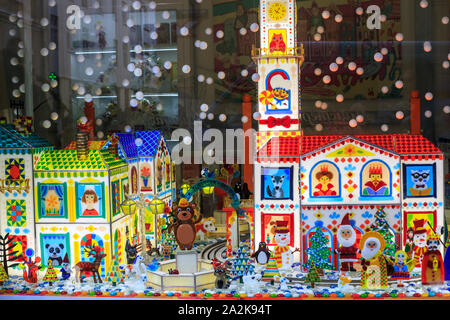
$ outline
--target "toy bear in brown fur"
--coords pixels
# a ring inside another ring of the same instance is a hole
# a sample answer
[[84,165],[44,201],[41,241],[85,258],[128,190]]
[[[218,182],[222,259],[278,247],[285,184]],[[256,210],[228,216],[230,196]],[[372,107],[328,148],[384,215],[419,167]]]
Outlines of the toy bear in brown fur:
[[189,204],[186,198],[182,198],[178,205],[174,205],[172,209],[175,220],[169,227],[168,230],[170,232],[173,230],[176,240],[181,250],[191,250],[196,237],[196,233],[195,224],[199,223],[203,217],[200,213],[195,221],[195,204]]

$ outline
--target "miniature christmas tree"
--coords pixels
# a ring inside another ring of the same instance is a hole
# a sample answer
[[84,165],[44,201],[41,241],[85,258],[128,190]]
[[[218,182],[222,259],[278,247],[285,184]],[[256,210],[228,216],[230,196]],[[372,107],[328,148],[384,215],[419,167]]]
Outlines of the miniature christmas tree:
[[308,270],[308,273],[305,280],[305,283],[310,283],[312,288],[316,287],[315,286],[315,283],[320,282],[320,279],[318,271],[315,265],[314,261],[312,261]]
[[395,255],[396,250],[396,246],[394,240],[393,241],[394,236],[389,230],[389,225],[386,220],[386,214],[383,208],[379,207],[375,215],[375,220],[370,227],[372,231],[376,231],[382,235],[385,240],[385,249],[383,253],[392,259]]
[[274,258],[274,257],[271,256],[269,259],[268,263],[265,266],[265,271],[264,269],[262,280],[265,281],[270,282],[274,281],[274,277],[276,276],[280,277],[280,274],[278,269],[277,264]]
[[0,263],[0,285],[3,285],[3,282],[7,280],[9,280],[8,274],[6,272],[3,266],[4,265]]
[[316,221],[316,229],[313,236],[310,238],[311,245],[306,251],[308,257],[307,262],[304,266],[309,270],[312,263],[314,263],[317,268],[330,270],[334,270],[334,267],[331,263],[330,259],[331,251],[328,245],[328,240],[323,232],[321,227],[322,225],[321,221]]
[[119,283],[124,283],[124,279],[122,274],[119,268],[119,265],[116,259],[114,262],[107,274],[106,279],[106,281],[110,282],[114,286],[115,286]]
[[254,274],[254,266],[250,260],[249,251],[248,247],[244,246],[238,248],[238,250],[234,259],[232,259],[232,267],[230,271],[230,274],[232,278],[239,277],[241,281],[243,276],[250,275]]
[[44,281],[48,281],[50,286],[52,286],[52,283],[58,281],[58,279],[56,271],[53,267],[52,265],[52,261],[50,259],[48,262],[48,267],[45,275],[43,279]]

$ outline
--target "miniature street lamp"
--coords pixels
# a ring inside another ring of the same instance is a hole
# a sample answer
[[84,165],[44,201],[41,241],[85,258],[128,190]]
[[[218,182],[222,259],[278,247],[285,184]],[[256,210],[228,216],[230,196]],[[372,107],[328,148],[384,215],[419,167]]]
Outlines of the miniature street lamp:
[[126,216],[135,214],[136,210],[136,202],[130,199],[128,194],[125,194],[125,196],[126,200],[121,204],[122,211],[124,214]]
[[165,211],[165,202],[156,197],[151,201],[150,200],[149,208],[150,206],[150,211],[155,215],[163,214]]

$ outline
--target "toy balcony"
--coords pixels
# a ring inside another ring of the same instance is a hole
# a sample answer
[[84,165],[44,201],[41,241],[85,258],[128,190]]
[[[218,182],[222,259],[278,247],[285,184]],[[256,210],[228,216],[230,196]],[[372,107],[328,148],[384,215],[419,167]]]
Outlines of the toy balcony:
[[211,289],[215,287],[215,279],[213,267],[211,263],[207,260],[199,259],[197,265],[197,272],[191,273],[169,274],[169,269],[177,269],[176,260],[175,259],[161,262],[157,271],[147,271],[147,286],[150,286],[155,289],[163,291],[199,291],[203,289]]

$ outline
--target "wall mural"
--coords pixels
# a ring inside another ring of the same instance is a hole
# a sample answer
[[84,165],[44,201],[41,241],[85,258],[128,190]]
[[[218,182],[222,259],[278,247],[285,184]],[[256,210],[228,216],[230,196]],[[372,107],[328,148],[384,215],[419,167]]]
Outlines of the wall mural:
[[338,169],[333,163],[326,161],[317,163],[311,171],[310,184],[311,188],[310,189],[310,197],[340,197],[340,174]]
[[41,234],[41,251],[42,263],[47,266],[50,259],[53,267],[60,267],[64,258],[66,253],[67,253],[70,260],[70,233],[64,234]]
[[150,162],[141,162],[140,167],[140,179],[141,191],[144,192],[149,192],[153,190],[152,187],[152,166]]
[[405,198],[412,197],[436,197],[436,163],[432,164],[425,164],[411,165],[403,164],[403,176],[405,180],[403,193]]
[[76,183],[77,205],[77,218],[86,217],[104,217],[105,213],[104,206],[105,208],[104,197],[104,188],[103,183]]
[[65,184],[44,184],[38,183],[38,190],[39,198],[38,202],[39,206],[39,216],[43,218],[67,218],[67,210],[66,197],[67,193]]
[[368,162],[363,168],[361,175],[361,196],[366,197],[385,197],[391,195],[391,175],[390,170],[387,165],[383,162],[376,160]]
[[276,223],[278,221],[287,221],[287,227],[289,231],[290,241],[290,246],[294,246],[294,214],[279,214],[265,213],[261,213],[261,241],[265,241],[267,245],[271,246],[275,245],[274,237],[275,233]]
[[286,167],[284,168],[262,168],[261,181],[261,194],[263,200],[293,200],[293,167]]
[[291,89],[290,78],[287,72],[281,69],[275,69],[267,75],[265,84],[266,91],[261,92],[260,96],[265,96],[264,100],[266,105],[266,113],[270,114],[273,113],[291,113]]

